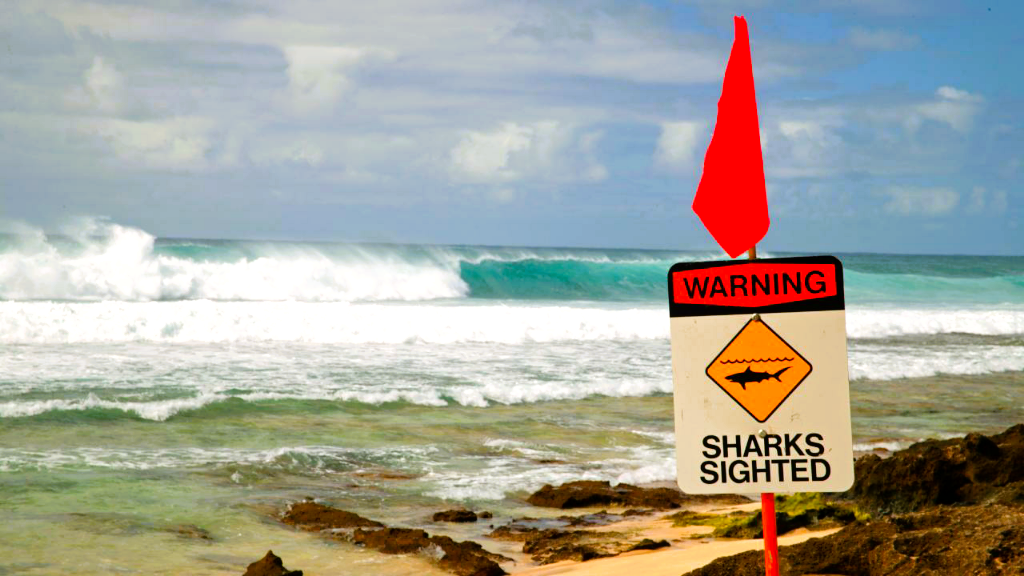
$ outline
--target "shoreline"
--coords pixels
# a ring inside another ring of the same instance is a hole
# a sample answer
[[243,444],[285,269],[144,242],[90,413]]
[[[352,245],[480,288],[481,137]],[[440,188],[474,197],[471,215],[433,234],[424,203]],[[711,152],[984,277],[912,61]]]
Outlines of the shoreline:
[[[517,518],[459,509],[437,512],[427,529],[394,527],[309,499],[291,504],[277,520],[325,539],[346,542],[385,554],[420,558],[456,576],[635,576],[673,576],[683,573],[698,576],[731,576],[763,570],[760,503],[740,495],[693,496],[665,486],[645,487],[594,481],[575,481],[556,486],[546,485],[525,500],[538,514]],[[782,574],[836,573],[834,567],[858,564],[855,574],[870,576],[904,575],[906,566],[917,566],[917,573],[955,573],[958,566],[975,574],[1002,574],[1004,570],[1024,568],[1024,454],[1024,423],[990,437],[974,433],[962,438],[919,442],[884,459],[870,453],[856,460],[856,482],[850,491],[833,495],[810,493],[778,496],[777,514]],[[464,526],[458,530],[444,529],[448,521]],[[246,573],[250,576],[282,576],[278,573]],[[461,542],[443,534],[462,533]]]

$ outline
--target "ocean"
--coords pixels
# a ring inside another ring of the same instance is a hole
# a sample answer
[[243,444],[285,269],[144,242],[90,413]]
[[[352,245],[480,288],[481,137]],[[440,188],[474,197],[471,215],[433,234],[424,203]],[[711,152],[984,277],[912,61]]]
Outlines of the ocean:
[[[431,512],[458,505],[508,514],[523,510],[522,497],[543,485],[585,478],[634,483],[672,482],[674,474],[666,273],[674,262],[725,258],[721,253],[644,250],[297,243],[155,238],[142,230],[105,223],[99,231],[52,238],[36,232],[0,238],[0,568],[0,574],[237,574],[272,547],[287,563],[310,574],[441,574],[421,559],[386,557],[283,528],[269,519],[288,502],[312,495],[390,524],[417,526],[458,537],[463,527],[430,525]],[[897,449],[919,439],[998,431],[1024,419],[1024,257],[837,254],[845,268],[854,442],[859,452]]]

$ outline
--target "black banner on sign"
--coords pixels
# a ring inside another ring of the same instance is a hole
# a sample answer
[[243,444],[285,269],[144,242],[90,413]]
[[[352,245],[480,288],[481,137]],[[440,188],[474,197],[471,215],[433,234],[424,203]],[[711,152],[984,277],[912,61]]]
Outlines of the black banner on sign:
[[833,256],[809,256],[803,257],[680,263],[673,265],[668,274],[670,317],[682,317],[740,314],[845,310],[842,263]]

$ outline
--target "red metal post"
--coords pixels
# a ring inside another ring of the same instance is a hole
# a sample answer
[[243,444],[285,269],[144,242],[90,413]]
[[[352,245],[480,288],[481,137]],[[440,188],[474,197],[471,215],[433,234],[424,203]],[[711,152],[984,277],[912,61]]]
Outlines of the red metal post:
[[766,576],[779,576],[779,564],[776,525],[775,500],[774,493],[761,493],[765,569]]
[[[761,498],[765,569],[766,576],[779,576],[779,564],[776,523],[775,500],[774,493],[762,493]],[[757,258],[755,245],[748,250],[748,259],[753,260]]]

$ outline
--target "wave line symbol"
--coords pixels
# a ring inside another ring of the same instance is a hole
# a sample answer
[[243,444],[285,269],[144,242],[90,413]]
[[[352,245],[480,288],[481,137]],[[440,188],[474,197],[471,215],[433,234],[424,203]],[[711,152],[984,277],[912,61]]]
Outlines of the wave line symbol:
[[722,364],[740,364],[747,363],[764,362],[787,361],[792,361],[795,359],[791,357],[785,357],[781,358],[761,358],[755,359],[753,358],[749,359],[727,360],[720,360],[719,362]]

